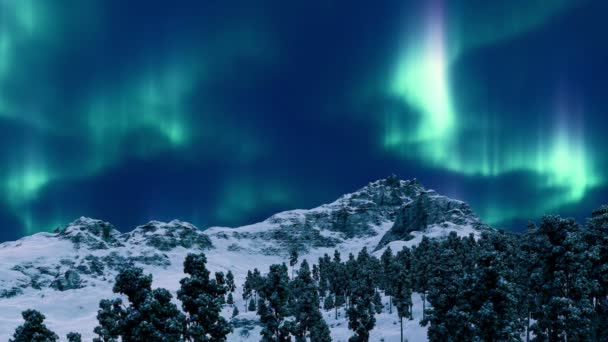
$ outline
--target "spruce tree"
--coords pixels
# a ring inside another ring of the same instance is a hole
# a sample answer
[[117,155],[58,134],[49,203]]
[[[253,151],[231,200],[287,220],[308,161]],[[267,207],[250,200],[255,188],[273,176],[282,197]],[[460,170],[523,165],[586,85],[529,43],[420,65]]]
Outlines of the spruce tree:
[[227,297],[226,302],[229,305],[233,305],[234,303],[234,299],[232,293],[229,293]]
[[82,339],[81,334],[73,332],[69,332],[66,337],[68,341],[69,342],[82,342]]
[[426,304],[427,302],[426,297],[429,290],[429,281],[431,269],[432,268],[434,255],[437,251],[436,249],[438,245],[437,242],[433,243],[427,236],[423,236],[421,242],[414,248],[412,253],[414,259],[413,266],[413,285],[416,292],[420,293],[423,305],[422,317],[424,320],[426,313]]
[[239,311],[237,306],[234,306],[233,311],[231,317],[233,318],[239,315]]
[[259,297],[257,312],[260,317],[260,321],[263,327],[261,333],[263,342],[282,342],[289,341],[292,328],[290,322],[286,322],[285,319],[289,313],[288,302],[290,295],[289,277],[286,264],[279,265],[275,264],[270,266],[269,273],[262,280],[262,285],[259,289]]
[[504,234],[484,232],[479,242],[479,247],[472,249],[469,253],[475,256],[475,267],[472,274],[472,287],[462,293],[471,306],[471,320],[475,328],[475,336],[482,341],[518,341],[524,328],[518,310],[520,304],[516,278],[515,268],[510,265],[512,251]]
[[94,342],[115,342],[122,334],[124,323],[124,319],[127,313],[125,309],[123,309],[123,303],[120,297],[112,300],[104,299],[100,301],[97,317],[98,323],[99,325],[94,328],[94,333],[99,336],[93,339]]
[[298,254],[297,246],[293,245],[290,251],[289,264],[292,269],[292,279],[294,276],[294,269],[298,262],[299,255]]
[[155,340],[172,341],[181,341],[185,328],[185,317],[171,301],[172,295],[165,289],[151,289],[152,275],[144,275],[141,268],[127,267],[117,275],[113,291],[127,296],[130,303],[129,307],[123,308],[121,300],[101,300],[98,315],[99,325],[94,331],[100,336],[94,341],[113,341],[119,336],[123,342],[139,342]]
[[370,331],[374,328],[375,324],[373,297],[376,292],[374,284],[373,272],[369,267],[369,255],[365,247],[359,253],[355,263],[352,266],[350,289],[351,303],[347,311],[349,329],[353,330],[355,334],[349,339],[349,342],[365,342],[369,341]]
[[392,299],[394,274],[393,273],[394,269],[393,262],[393,253],[389,245],[382,254],[380,259],[382,271],[381,275],[379,279],[380,281],[379,285],[382,290],[384,290],[385,294],[389,296],[389,313],[392,314]]
[[383,306],[381,297],[379,292],[377,290],[374,295],[372,300],[376,314],[381,314],[382,312]]
[[460,245],[460,238],[453,232],[436,248],[437,254],[430,260],[431,264],[430,275],[428,281],[428,300],[431,305],[421,323],[426,326],[429,322],[428,337],[430,341],[468,341],[473,339],[474,334],[473,327],[471,323],[469,303],[463,294],[471,285],[471,276],[465,273],[465,269],[463,264],[462,249]]
[[233,273],[231,271],[228,271],[227,275],[226,273],[226,281],[227,291],[231,293],[233,293],[236,289],[236,287]]
[[608,341],[608,206],[602,206],[592,212],[592,216],[587,222],[584,236],[589,247],[587,253],[590,264],[590,276],[594,285],[592,288],[592,295],[595,302],[592,325],[592,333],[594,341]]
[[532,225],[526,233],[526,238],[530,240],[530,248],[538,258],[539,264],[532,272],[530,276],[533,286],[536,291],[535,304],[531,311],[532,317],[536,321],[531,328],[537,341],[585,341],[590,340],[592,336],[591,321],[593,310],[590,293],[593,288],[589,275],[590,268],[585,253],[588,247],[583,238],[578,224],[573,219],[563,219],[558,216],[545,216],[539,226]]
[[312,341],[331,341],[328,328],[319,309],[319,298],[316,286],[312,278],[308,263],[305,259],[302,263],[295,280],[294,279],[293,294],[295,299],[294,308],[295,323],[294,326],[294,334],[296,338],[296,342],[306,342],[308,337]]
[[21,326],[17,327],[12,339],[8,342],[53,342],[58,340],[58,336],[54,332],[47,328],[44,323],[45,316],[36,310],[29,309],[22,312],[22,316],[25,321]]
[[327,296],[326,296],[324,301],[323,308],[326,310],[330,310],[334,308],[334,303],[333,296],[329,295]]
[[256,311],[256,303],[254,299],[255,298],[250,298],[249,302],[247,307],[248,311]]
[[228,323],[220,314],[222,307],[219,299],[226,293],[226,286],[218,284],[217,279],[210,279],[210,273],[206,267],[207,260],[204,254],[199,254],[188,254],[184,262],[184,272],[190,276],[180,280],[181,287],[178,291],[177,297],[182,303],[182,307],[185,312],[189,314],[186,335],[187,339],[194,341],[225,341],[227,336],[232,330]]
[[390,279],[395,304],[400,323],[400,331],[401,341],[403,341],[403,318],[412,318],[411,314],[412,300],[411,298],[412,294],[412,274],[411,276],[412,268],[411,260],[412,256],[410,250],[406,247],[395,256],[393,263],[391,263],[392,269],[390,272],[392,279]]

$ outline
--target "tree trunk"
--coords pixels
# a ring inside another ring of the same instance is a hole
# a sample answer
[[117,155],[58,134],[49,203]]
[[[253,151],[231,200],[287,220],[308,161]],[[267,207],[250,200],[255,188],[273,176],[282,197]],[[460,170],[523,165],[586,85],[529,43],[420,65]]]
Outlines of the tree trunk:
[[400,337],[401,335],[400,341],[403,342],[403,319],[404,318],[400,317]]
[[425,319],[426,303],[426,296],[424,292],[423,293],[422,295],[421,295],[423,303],[423,310],[422,317],[423,321]]
[[392,314],[392,296],[389,296],[389,314]]

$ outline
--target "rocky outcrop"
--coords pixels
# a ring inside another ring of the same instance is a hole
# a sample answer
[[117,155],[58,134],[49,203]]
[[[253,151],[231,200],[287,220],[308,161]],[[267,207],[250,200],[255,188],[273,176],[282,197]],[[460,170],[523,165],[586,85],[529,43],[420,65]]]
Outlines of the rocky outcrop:
[[89,218],[81,217],[68,225],[55,231],[59,238],[68,240],[74,243],[75,248],[79,249],[83,245],[92,250],[105,249],[122,246],[122,234],[113,227],[110,223],[99,220]]
[[212,247],[212,243],[208,236],[190,223],[174,220],[168,223],[153,221],[138,227],[131,232],[125,234],[124,239],[132,244],[138,245],[142,244],[153,247],[161,251],[168,251],[178,247],[189,248],[208,249]]
[[392,241],[403,240],[408,240],[412,238],[411,232],[424,232],[429,226],[447,226],[451,224],[458,226],[468,226],[476,230],[491,229],[481,221],[466,203],[443,196],[439,195],[435,192],[431,190],[422,193],[409,203],[399,210],[397,217],[392,227],[383,237],[378,245],[377,249],[381,248]]
[[75,289],[82,287],[80,276],[76,271],[72,270],[68,270],[61,276],[51,283],[51,287],[55,289],[60,291],[64,291],[68,290]]

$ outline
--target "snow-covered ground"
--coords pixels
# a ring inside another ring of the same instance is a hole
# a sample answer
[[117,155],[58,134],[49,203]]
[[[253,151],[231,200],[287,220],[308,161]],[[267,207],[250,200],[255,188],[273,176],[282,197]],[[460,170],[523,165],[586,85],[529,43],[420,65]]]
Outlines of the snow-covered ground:
[[[113,298],[118,296],[111,292],[112,285],[110,281],[88,280],[92,283],[84,288],[65,291],[58,291],[51,288],[36,289],[26,288],[22,294],[11,298],[0,299],[0,341],[7,341],[16,327],[22,322],[20,312],[27,308],[33,308],[45,314],[47,326],[65,339],[65,335],[72,330],[82,334],[85,341],[92,340],[99,300],[103,298]],[[232,271],[238,286],[234,299],[240,311],[238,319],[258,320],[254,312],[245,312],[245,305],[241,293],[244,277],[248,271],[258,267],[264,273],[272,263],[288,262],[285,257],[252,253],[265,245],[266,241],[239,240],[219,238],[215,235],[231,228],[213,228],[206,232],[211,238],[214,248],[205,252],[208,259],[208,266],[211,271]],[[20,240],[18,248],[11,248],[15,243],[0,245],[0,266],[2,282],[19,282],[20,278],[17,272],[7,270],[8,266],[28,260],[36,263],[40,266],[56,264],[59,260],[67,258],[83,258],[85,251],[74,249],[72,242],[50,238],[46,232]],[[179,280],[184,277],[182,270],[182,264],[185,257],[191,250],[182,247],[178,247],[165,253],[172,264],[166,267],[143,265],[145,272],[154,274],[153,287],[167,288],[174,293],[179,287]],[[388,313],[388,298],[383,298],[386,307],[383,313],[376,316],[377,323],[371,334],[371,341],[399,341],[399,323],[394,307],[392,315]],[[366,238],[355,238],[336,246],[345,259],[349,252],[356,255],[364,246],[372,251],[383,235],[391,226],[391,221],[375,227],[377,235]],[[404,334],[410,342],[419,341],[426,341],[426,328],[419,326],[419,320],[422,314],[422,305],[419,294],[413,296],[414,306],[414,320],[404,322]],[[333,310],[322,313],[331,329],[333,341],[347,341],[352,332],[349,328],[342,308],[336,321]],[[251,330],[238,327],[230,337],[228,341],[258,341],[260,328],[256,325]],[[333,255],[334,248],[318,248],[299,258],[314,263],[325,253]],[[404,245],[411,245],[417,241],[412,240],[407,242],[392,242],[391,247],[396,252]],[[259,224],[241,228],[245,231],[263,229]],[[227,305],[223,313],[226,318],[231,317],[232,307]],[[87,254],[94,253],[101,255],[108,252],[104,250],[96,251],[85,250]],[[467,236],[471,231],[465,228],[467,235],[460,226],[459,232]],[[372,254],[379,256],[383,249]],[[433,230],[433,236],[438,234]],[[235,245],[241,248],[235,250]]]

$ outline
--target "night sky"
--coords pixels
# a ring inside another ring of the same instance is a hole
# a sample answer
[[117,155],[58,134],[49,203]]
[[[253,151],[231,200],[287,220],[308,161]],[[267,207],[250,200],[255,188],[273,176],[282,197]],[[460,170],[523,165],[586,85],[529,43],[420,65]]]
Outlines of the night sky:
[[110,221],[123,231],[148,221],[180,218],[202,228],[213,225],[236,226],[255,222],[281,210],[314,207],[390,174],[420,180],[426,187],[469,203],[484,221],[501,228],[521,230],[544,213],[557,213],[583,220],[595,207],[608,202],[607,110],[608,52],[607,1],[571,0],[283,1],[0,0],[0,242],[65,225],[81,215]]

